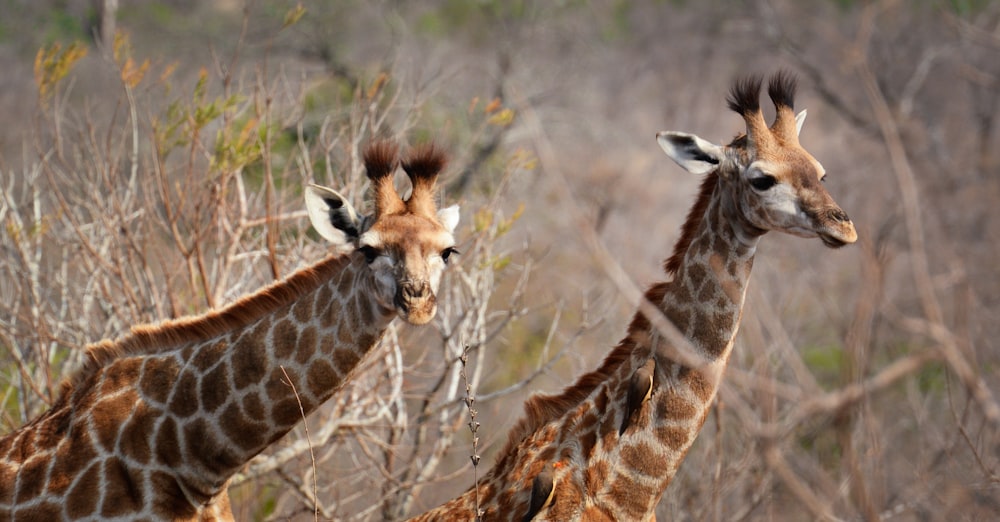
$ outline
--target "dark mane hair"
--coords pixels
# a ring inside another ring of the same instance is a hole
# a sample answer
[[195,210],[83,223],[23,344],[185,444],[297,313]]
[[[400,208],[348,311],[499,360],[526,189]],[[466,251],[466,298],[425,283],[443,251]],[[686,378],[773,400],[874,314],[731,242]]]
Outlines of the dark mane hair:
[[668,275],[675,275],[682,264],[684,256],[694,238],[695,233],[702,222],[706,211],[719,180],[718,170],[715,170],[706,175],[701,183],[696,201],[691,207],[681,228],[681,235],[675,244],[673,252],[663,265]]

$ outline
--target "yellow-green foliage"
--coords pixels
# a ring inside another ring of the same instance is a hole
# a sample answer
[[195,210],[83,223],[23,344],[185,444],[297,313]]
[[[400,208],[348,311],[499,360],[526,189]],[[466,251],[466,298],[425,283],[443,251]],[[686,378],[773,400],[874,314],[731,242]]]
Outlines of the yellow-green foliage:
[[86,56],[87,49],[82,42],[75,41],[64,48],[61,43],[57,42],[45,48],[39,49],[36,55],[34,66],[34,75],[40,102],[43,107],[47,107],[49,102],[55,94],[58,84],[72,69],[77,62]]

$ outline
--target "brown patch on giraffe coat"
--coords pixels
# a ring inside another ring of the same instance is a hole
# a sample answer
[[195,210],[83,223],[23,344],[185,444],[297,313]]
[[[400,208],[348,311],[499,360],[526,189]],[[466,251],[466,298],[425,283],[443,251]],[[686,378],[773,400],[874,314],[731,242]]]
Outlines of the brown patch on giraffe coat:
[[558,480],[557,478],[553,494],[553,499],[547,511],[548,519],[553,520],[569,520],[579,511],[583,501],[582,493],[573,485],[571,480]]
[[109,395],[123,388],[132,387],[138,379],[141,373],[142,359],[136,358],[128,358],[119,360],[105,370],[98,393],[101,397]]
[[662,426],[656,429],[656,437],[664,444],[675,451],[679,451],[685,448],[688,444],[689,434],[689,430],[683,427],[669,426]]
[[656,401],[657,405],[656,417],[659,419],[680,420],[690,419],[698,413],[696,406],[689,401],[678,395],[676,390],[672,389],[668,389],[663,392],[664,396]]
[[223,433],[233,442],[245,450],[252,450],[257,449],[264,445],[266,436],[269,430],[266,424],[256,422],[243,414],[235,403],[231,403],[223,412],[219,418]]
[[[63,443],[59,445],[54,455],[54,461],[50,476],[50,481],[48,485],[49,493],[60,494],[71,485],[72,481],[86,465],[96,458],[97,453],[92,444],[88,430],[82,428],[74,429],[68,438]],[[2,472],[0,472],[0,483],[5,483]],[[0,503],[4,499],[0,498]]]
[[[119,427],[122,419],[127,418],[131,413],[137,402],[137,393],[134,389],[108,399],[99,401],[91,410],[91,420],[94,426],[103,427]],[[107,451],[113,451],[119,429],[96,429],[98,435],[97,442]]]
[[346,377],[356,365],[360,359],[359,355],[351,349],[338,349],[334,351],[333,358],[334,365],[336,369],[341,375]]
[[595,461],[589,461],[589,465],[584,474],[584,483],[586,490],[593,493],[600,491],[607,485],[609,474],[609,464],[604,460],[599,460]]
[[302,324],[308,323],[312,320],[313,312],[313,299],[300,299],[292,306],[292,314],[296,321]]
[[337,340],[339,345],[352,345],[354,341],[352,333],[352,329],[346,324],[341,324],[337,330]]
[[33,499],[40,496],[43,492],[46,485],[45,479],[50,461],[48,458],[29,458],[20,466],[18,496],[19,500],[26,500]]
[[301,332],[295,347],[296,353],[296,361],[303,364],[307,363],[310,359],[317,351],[317,347],[318,337],[316,328],[311,325],[304,328]]
[[294,396],[283,400],[273,405],[271,416],[275,425],[280,426],[290,426],[302,419],[302,412],[300,408],[299,401]]
[[[190,416],[197,412],[199,404],[198,383],[197,377],[191,369],[183,372],[174,387],[173,396],[167,409],[179,418],[185,418]],[[203,392],[202,397],[206,396]]]
[[111,457],[104,461],[103,472],[105,481],[104,496],[100,512],[101,516],[110,518],[129,514],[140,510],[143,505],[142,492],[129,472],[127,465],[116,457]]
[[170,518],[179,519],[193,519],[197,514],[196,510],[187,499],[174,476],[160,471],[154,471],[151,475],[151,489],[158,493],[153,499],[156,503],[153,507],[155,512],[162,515],[164,519]]
[[[298,338],[298,328],[296,324],[287,318],[285,318],[278,321],[270,330],[270,342],[271,346],[276,347],[280,346],[287,347],[281,349],[294,349]],[[263,342],[267,333],[265,332],[258,336],[254,336],[259,342]],[[244,341],[249,343],[249,340]]]
[[191,360],[191,364],[198,370],[202,372],[206,371],[224,358],[226,352],[230,344],[225,340],[221,340],[214,343],[206,344],[199,347]]
[[363,324],[371,324],[375,319],[375,315],[370,302],[365,298],[358,294],[357,301],[359,315]]
[[307,374],[307,382],[309,389],[313,396],[318,397],[326,397],[340,381],[338,373],[329,363],[322,359],[317,359],[310,367]]
[[200,380],[199,391],[199,396],[202,408],[205,413],[213,414],[220,407],[227,402],[230,396],[230,389],[227,376],[228,368],[227,363],[222,363],[214,368],[207,374],[202,376]]
[[181,454],[178,434],[177,425],[173,418],[168,416],[163,420],[158,429],[155,441],[156,454],[159,461],[163,463],[166,467],[175,468],[181,464]]
[[75,485],[70,491],[66,498],[66,511],[70,518],[83,518],[94,513],[97,509],[97,502],[100,497],[100,482],[98,474],[99,470],[100,462],[95,462],[80,475]]
[[[0,484],[14,484],[16,477],[16,467],[4,464],[0,464]],[[8,505],[12,503],[14,494],[13,487],[0,488],[0,505],[4,504]],[[0,508],[0,520],[4,514],[4,511]]]
[[155,421],[161,412],[151,408],[144,404],[140,403],[131,417],[126,421],[119,439],[119,447],[124,455],[141,464],[147,464],[151,458],[151,451],[150,442],[152,438]]
[[146,400],[160,405],[165,404],[180,371],[180,366],[173,357],[146,359],[139,385],[141,393]]
[[589,522],[616,522],[614,514],[607,508],[603,506],[586,506],[580,519]]
[[219,439],[215,434],[214,428],[210,427],[204,419],[199,418],[185,424],[183,428],[187,454],[189,459],[214,472],[219,472],[233,469],[243,464],[244,460],[240,455],[232,450],[232,446],[225,441]]
[[[233,380],[236,390],[242,390],[251,385],[259,382],[265,376],[267,367],[267,349],[263,337],[242,336],[240,342],[235,348],[231,360]],[[276,336],[274,346],[282,346],[281,342],[289,342],[283,338],[279,341]]]
[[710,378],[702,371],[686,367],[682,367],[679,372],[678,378],[682,385],[692,390],[696,397],[706,403],[713,398],[716,390],[716,385],[714,379]]
[[294,371],[280,368],[275,368],[271,373],[264,385],[267,398],[270,402],[276,401],[288,395],[291,390],[285,374],[288,373],[289,377],[295,376]]
[[589,459],[596,455],[598,435],[596,429],[585,430],[579,437],[581,453],[584,456]]
[[609,497],[625,515],[624,520],[640,520],[646,515],[650,500],[658,496],[658,491],[652,487],[636,481],[627,475],[618,475],[612,482],[609,490]]
[[639,442],[632,444],[622,445],[620,452],[620,457],[626,468],[630,469],[643,474],[649,477],[655,477],[660,475],[665,468],[670,464],[664,453],[644,442]]
[[366,352],[374,347],[381,338],[381,333],[364,332],[359,336],[357,344],[358,348]]
[[242,401],[243,411],[252,418],[263,422],[268,413],[267,408],[261,398],[260,394],[256,392],[252,392],[245,395]]

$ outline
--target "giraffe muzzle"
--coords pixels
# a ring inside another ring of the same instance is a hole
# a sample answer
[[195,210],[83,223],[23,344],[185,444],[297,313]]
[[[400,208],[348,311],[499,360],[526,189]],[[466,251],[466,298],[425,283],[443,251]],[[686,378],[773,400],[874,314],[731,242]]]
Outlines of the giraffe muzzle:
[[430,321],[436,313],[436,297],[428,281],[410,283],[409,282],[401,284],[398,289],[394,300],[397,310],[403,319],[413,324],[424,324]]

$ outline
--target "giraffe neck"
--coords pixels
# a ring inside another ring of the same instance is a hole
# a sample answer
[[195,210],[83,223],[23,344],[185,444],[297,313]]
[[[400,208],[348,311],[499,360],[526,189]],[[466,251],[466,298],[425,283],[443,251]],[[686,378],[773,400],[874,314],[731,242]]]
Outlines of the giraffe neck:
[[226,487],[231,476],[273,441],[281,437],[340,388],[363,356],[377,343],[394,316],[393,310],[382,308],[372,296],[373,277],[362,254],[331,257],[226,308],[201,316],[140,328],[116,342],[106,341],[90,349],[91,363],[84,368],[49,411],[17,431],[0,438],[0,519],[67,519],[123,516],[155,518],[191,519],[229,511]]
[[[547,520],[648,520],[701,428],[729,356],[741,316],[746,289],[760,232],[741,225],[723,181],[714,180],[703,188],[703,202],[696,204],[686,224],[677,250],[666,266],[675,275],[670,281],[654,285],[646,295],[689,341],[691,346],[709,363],[697,369],[688,368],[671,357],[673,352],[642,314],[637,313],[624,340],[609,354],[601,368],[581,378],[560,396],[530,401],[526,409],[538,411],[568,405],[560,415],[537,426],[505,451],[477,489],[484,520],[522,520],[532,500],[533,482],[544,472],[551,476],[555,491],[546,512]],[[474,520],[475,489],[413,520]],[[651,359],[656,363],[650,398],[635,411],[630,411],[629,397],[636,373]],[[576,392],[587,394],[576,400]]]
[[[185,480],[191,498],[212,497],[223,491],[230,477],[258,453],[285,434],[328,399],[346,382],[356,365],[376,345],[394,316],[394,311],[381,307],[372,296],[373,277],[360,253],[327,261],[341,265],[332,276],[294,300],[253,322],[219,336],[146,361],[143,376],[172,375],[173,381],[141,388],[147,404],[166,408],[153,428],[157,434],[155,452]],[[166,395],[156,389],[171,389]]]

